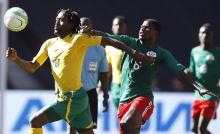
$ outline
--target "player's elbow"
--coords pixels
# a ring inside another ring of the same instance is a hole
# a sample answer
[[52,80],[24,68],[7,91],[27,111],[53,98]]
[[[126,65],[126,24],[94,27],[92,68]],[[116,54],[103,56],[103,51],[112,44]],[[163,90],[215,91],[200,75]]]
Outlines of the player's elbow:
[[36,70],[40,67],[40,64],[37,62],[33,62],[35,63],[30,63],[30,65],[27,70],[29,73],[33,73],[37,71]]

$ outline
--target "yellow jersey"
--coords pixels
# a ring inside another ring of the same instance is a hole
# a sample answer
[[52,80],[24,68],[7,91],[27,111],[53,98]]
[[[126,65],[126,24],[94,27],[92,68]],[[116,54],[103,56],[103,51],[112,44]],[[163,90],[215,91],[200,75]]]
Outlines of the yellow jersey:
[[102,37],[100,36],[91,36],[84,34],[71,34],[62,39],[58,37],[49,39],[43,43],[38,54],[34,57],[33,61],[37,61],[41,66],[45,61],[49,57],[51,65],[52,74],[54,78],[58,88],[61,94],[80,89],[82,87],[81,78],[82,67],[84,58],[84,56],[88,47],[91,46],[100,45]]
[[110,46],[107,46],[105,47],[107,60],[111,68],[112,74],[112,82],[116,84],[120,84],[121,80],[121,65],[123,53],[121,50],[115,48]]

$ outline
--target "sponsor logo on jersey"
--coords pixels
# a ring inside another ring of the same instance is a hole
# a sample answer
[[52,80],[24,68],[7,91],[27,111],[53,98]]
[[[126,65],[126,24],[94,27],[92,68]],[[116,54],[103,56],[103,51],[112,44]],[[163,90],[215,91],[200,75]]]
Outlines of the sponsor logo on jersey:
[[150,57],[156,58],[157,57],[157,53],[153,51],[150,51],[145,54],[148,56],[152,56]]

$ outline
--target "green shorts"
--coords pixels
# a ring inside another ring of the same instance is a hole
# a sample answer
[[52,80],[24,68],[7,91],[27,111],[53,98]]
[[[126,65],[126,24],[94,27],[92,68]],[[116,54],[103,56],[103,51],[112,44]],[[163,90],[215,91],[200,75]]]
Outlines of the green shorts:
[[120,86],[120,84],[112,83],[111,84],[111,93],[114,104],[116,108],[118,108],[121,94],[120,89],[121,91]]
[[88,97],[86,92],[82,87],[81,89],[67,93],[64,94],[59,97],[58,98],[57,102],[50,105],[41,110],[47,115],[49,122],[53,122],[62,119],[64,119],[71,127],[77,129],[75,130],[87,129],[92,128],[92,118],[89,106]]

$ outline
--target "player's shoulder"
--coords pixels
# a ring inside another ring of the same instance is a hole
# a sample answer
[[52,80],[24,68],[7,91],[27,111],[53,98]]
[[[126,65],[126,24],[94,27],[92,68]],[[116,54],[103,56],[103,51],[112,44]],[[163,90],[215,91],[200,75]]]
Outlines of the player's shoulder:
[[157,46],[157,52],[162,53],[172,53],[167,49],[159,46],[158,48]]
[[157,54],[164,58],[167,57],[169,57],[173,55],[170,50],[169,50],[166,48],[161,47],[157,47],[156,52]]
[[45,41],[47,42],[54,42],[60,38],[56,37],[52,37],[54,38],[50,38]]
[[55,38],[50,38],[46,40],[45,40],[44,44],[48,46],[53,44],[58,40],[60,39],[57,37],[53,37]]
[[200,46],[196,46],[191,49],[191,54],[196,53],[199,51],[201,51],[201,47]]
[[191,49],[193,51],[197,51],[201,49],[200,46],[196,46]]
[[127,35],[124,35],[125,37],[136,42],[139,40],[138,38]]

